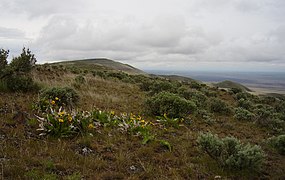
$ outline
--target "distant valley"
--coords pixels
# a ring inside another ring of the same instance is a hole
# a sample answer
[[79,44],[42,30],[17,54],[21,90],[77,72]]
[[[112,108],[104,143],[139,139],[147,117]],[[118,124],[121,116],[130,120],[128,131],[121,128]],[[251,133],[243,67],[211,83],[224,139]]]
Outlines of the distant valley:
[[146,71],[149,73],[157,74],[172,75],[174,74],[192,78],[206,83],[208,84],[211,83],[215,83],[227,80],[239,83],[249,88],[255,92],[252,93],[259,94],[276,93],[281,94],[285,94],[285,73],[281,72],[212,72],[194,71],[190,72],[182,71]]

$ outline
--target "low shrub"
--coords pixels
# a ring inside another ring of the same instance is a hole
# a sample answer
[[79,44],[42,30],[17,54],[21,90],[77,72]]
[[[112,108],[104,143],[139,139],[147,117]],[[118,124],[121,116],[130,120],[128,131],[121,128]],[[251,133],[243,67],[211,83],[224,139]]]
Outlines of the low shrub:
[[247,144],[242,144],[237,138],[231,137],[220,138],[216,135],[209,133],[204,134],[200,134],[197,140],[202,150],[204,150],[207,154],[218,162],[222,167],[231,169],[242,170],[258,170],[260,169],[265,158],[265,155],[263,151],[260,146]]
[[230,114],[232,110],[231,109],[229,105],[224,101],[218,98],[210,98],[208,101],[208,105],[210,112],[215,113],[226,115]]
[[253,108],[253,103],[249,100],[247,100],[242,98],[238,100],[238,107],[244,108],[244,109],[248,110],[252,110]]
[[151,85],[149,90],[151,95],[159,93],[165,91],[163,92],[168,92],[175,93],[177,88],[176,84],[166,81],[160,81],[158,80],[151,84]]
[[237,108],[235,109],[235,113],[234,117],[235,119],[243,121],[243,120],[248,121],[250,121],[254,119],[254,114],[247,110],[242,108]]
[[285,155],[285,135],[278,135],[280,136],[270,138],[269,141],[270,145],[277,150],[280,154]]
[[20,76],[12,75],[12,76],[5,78],[4,83],[6,82],[7,89],[10,91],[15,92],[29,92],[38,91],[40,89],[38,85],[34,82],[33,82],[32,78],[24,76]]
[[60,106],[67,106],[72,107],[76,105],[79,101],[79,96],[77,92],[73,89],[69,87],[53,87],[51,88],[47,88],[40,91],[39,98],[39,102],[42,103],[52,100],[57,100],[57,105]]
[[166,92],[161,92],[147,99],[146,104],[148,112],[149,112],[154,115],[158,116],[162,116],[166,113],[168,117],[173,118],[177,118],[184,117],[192,113],[196,110],[196,106],[194,102],[187,100],[184,98],[182,98],[178,95],[172,93]]

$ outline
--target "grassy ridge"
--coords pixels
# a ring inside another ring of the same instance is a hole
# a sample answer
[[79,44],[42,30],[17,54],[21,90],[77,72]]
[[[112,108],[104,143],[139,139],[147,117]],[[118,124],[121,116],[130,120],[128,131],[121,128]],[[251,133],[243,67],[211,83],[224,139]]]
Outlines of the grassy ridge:
[[[80,99],[77,110],[91,111],[94,107],[104,111],[112,111],[116,114],[127,113],[140,114],[146,121],[154,123],[151,132],[156,138],[167,141],[171,146],[171,150],[162,142],[153,140],[146,144],[142,144],[142,139],[138,136],[134,136],[128,133],[123,133],[115,127],[101,126],[93,131],[92,135],[71,137],[66,139],[55,139],[51,137],[39,137],[37,132],[38,124],[33,115],[37,113],[33,108],[33,104],[38,101],[38,93],[1,93],[0,106],[0,148],[0,162],[3,168],[1,175],[5,179],[127,179],[212,179],[218,176],[231,179],[238,178],[249,179],[258,178],[280,179],[284,178],[285,157],[269,146],[265,141],[275,135],[284,134],[284,129],[269,128],[268,124],[262,125],[257,122],[271,123],[271,115],[266,115],[267,111],[272,111],[276,114],[282,112],[281,100],[274,98],[269,98],[254,96],[243,92],[237,93],[221,90],[195,82],[188,81],[184,82],[164,78],[122,73],[111,68],[99,65],[71,64],[60,63],[56,64],[37,66],[32,73],[34,81],[42,87],[71,87],[78,92]],[[221,137],[234,136],[244,143],[259,144],[268,156],[261,170],[257,172],[234,170],[229,170],[222,167],[200,149],[197,139],[201,132],[211,132]],[[196,112],[185,115],[185,120],[180,122],[175,127],[170,124],[158,122],[156,116],[147,112],[146,99],[162,92],[168,92],[194,102],[197,107]],[[239,120],[235,119],[235,110],[238,106],[253,112],[256,118],[251,121]],[[268,119],[268,121],[258,121]]]

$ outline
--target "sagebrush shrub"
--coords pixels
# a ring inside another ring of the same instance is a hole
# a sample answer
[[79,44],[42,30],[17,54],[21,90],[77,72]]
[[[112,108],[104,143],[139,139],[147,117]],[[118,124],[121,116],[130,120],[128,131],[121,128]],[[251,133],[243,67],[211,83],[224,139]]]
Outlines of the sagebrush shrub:
[[32,80],[32,78],[24,76],[19,76],[13,75],[8,77],[6,77],[4,82],[6,82],[7,87],[9,91],[16,92],[21,91],[19,92],[23,92],[38,91],[39,90],[39,86]]
[[47,88],[40,91],[40,99],[43,100],[52,100],[56,98],[60,99],[59,100],[58,105],[61,106],[72,106],[76,105],[79,101],[79,96],[77,92],[73,89],[69,87],[54,87],[50,88]]
[[241,143],[237,138],[231,137],[220,138],[216,135],[209,133],[205,133],[207,134],[202,134],[198,137],[197,141],[203,151],[205,151],[208,155],[214,159],[223,167],[231,169],[244,170],[258,170],[260,169],[265,158],[265,155],[263,151],[260,146]]
[[175,92],[177,88],[176,84],[166,81],[162,81],[156,80],[158,81],[154,81],[149,88],[150,93],[153,94],[159,93],[165,91],[173,93]]
[[247,110],[242,108],[237,108],[236,107],[235,112],[234,118],[238,120],[241,120],[250,121],[254,119],[254,114]]
[[232,110],[231,109],[229,105],[224,101],[218,98],[210,98],[208,101],[208,105],[210,112],[221,114],[227,115],[231,113]]
[[146,103],[147,109],[150,113],[154,115],[161,116],[165,114],[170,118],[175,117],[179,118],[180,117],[184,117],[192,113],[196,110],[196,106],[194,102],[185,99],[175,94],[167,92],[161,92],[147,99]]
[[280,136],[270,138],[269,141],[270,145],[277,150],[280,154],[285,155],[285,135],[278,135]]
[[238,100],[238,106],[247,110],[252,110],[253,107],[253,103],[249,100],[247,100],[242,98]]

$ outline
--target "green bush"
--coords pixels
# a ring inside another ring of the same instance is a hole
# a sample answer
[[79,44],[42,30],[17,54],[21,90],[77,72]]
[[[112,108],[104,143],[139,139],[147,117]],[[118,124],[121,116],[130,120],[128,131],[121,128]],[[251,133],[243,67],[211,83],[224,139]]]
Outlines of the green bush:
[[38,91],[40,89],[38,85],[34,82],[33,82],[32,78],[24,76],[19,76],[13,75],[6,78],[5,79],[8,90],[14,92],[25,92]]
[[238,106],[247,110],[252,110],[253,108],[253,103],[249,100],[247,100],[242,98],[238,100]]
[[254,114],[247,110],[242,108],[237,108],[236,107],[235,112],[234,118],[238,120],[241,120],[250,121],[254,119]]
[[196,107],[203,108],[205,107],[205,103],[207,99],[207,98],[202,92],[195,90],[193,90],[187,87],[183,86],[181,87],[180,87],[177,91],[180,96],[185,98],[185,99],[193,101],[198,106]]
[[154,81],[154,82],[149,88],[150,94],[155,94],[165,91],[163,92],[168,92],[175,93],[177,88],[176,84],[166,81],[162,81],[156,80],[158,81]]
[[279,136],[271,138],[269,140],[270,145],[277,150],[280,154],[285,155],[285,135],[279,135]]
[[165,114],[167,114],[168,117],[173,118],[185,117],[196,110],[196,106],[194,102],[185,99],[175,94],[167,92],[161,92],[147,99],[146,103],[147,109],[150,113],[154,115],[161,116]]
[[71,107],[75,105],[79,102],[79,96],[77,92],[73,89],[69,87],[53,87],[51,88],[47,88],[40,91],[40,100],[53,100],[57,98],[59,99],[58,104],[60,106],[71,106]]
[[222,100],[218,98],[210,98],[208,101],[208,105],[210,112],[215,113],[227,115],[231,113],[232,109],[231,111],[231,108],[226,104],[227,103]]
[[23,48],[21,55],[17,57],[13,57],[11,62],[9,65],[7,60],[9,52],[2,49],[0,51],[0,90],[3,91],[22,92],[35,91],[39,89],[39,88],[37,84],[33,82],[32,78],[30,76],[30,72],[36,62],[36,59],[29,49],[27,49]]
[[237,139],[233,137],[226,137],[221,139],[216,135],[209,133],[205,133],[207,134],[202,134],[198,137],[197,141],[203,151],[204,151],[211,157],[217,161],[222,167],[231,169],[242,170],[258,170],[260,169],[265,158],[265,155],[260,146],[247,144],[243,144]]

